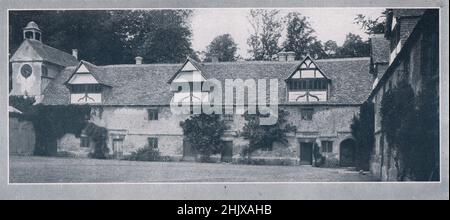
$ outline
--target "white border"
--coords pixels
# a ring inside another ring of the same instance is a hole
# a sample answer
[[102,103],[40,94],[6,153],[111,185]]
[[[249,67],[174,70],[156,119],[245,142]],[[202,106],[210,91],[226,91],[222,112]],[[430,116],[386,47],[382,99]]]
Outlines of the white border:
[[[171,183],[162,183],[158,182],[152,183],[129,183],[125,182],[113,183],[13,183],[9,184],[9,150],[7,147],[7,167],[8,165],[7,174],[8,177],[7,184],[12,186],[16,185],[20,186],[27,185],[34,185],[38,186],[49,185],[76,185],[74,186],[83,185],[181,185],[198,185],[196,184],[205,185],[225,185],[229,184],[234,185],[242,185],[257,184],[268,185],[275,184],[280,185],[284,184],[289,185],[308,184],[306,185],[319,184],[325,184],[329,186],[339,183],[338,185],[353,185],[355,188],[358,184],[354,185],[354,183],[378,184],[382,183],[382,185],[388,184],[401,185],[406,184],[410,185],[430,187],[433,186],[440,186],[444,179],[448,183],[448,175],[443,177],[443,160],[449,161],[448,159],[442,150],[443,139],[442,138],[443,132],[443,119],[447,118],[442,114],[446,112],[443,104],[444,98],[442,95],[443,88],[442,73],[442,48],[444,45],[442,39],[442,18],[444,15],[441,9],[446,6],[447,10],[449,5],[443,5],[440,7],[391,7],[387,6],[383,7],[378,6],[374,7],[350,7],[354,8],[432,8],[439,9],[440,15],[440,37],[439,35],[440,43],[440,54],[439,52],[440,60],[440,75],[439,79],[441,96],[440,105],[440,148],[441,152],[440,165],[440,182],[195,182]],[[125,10],[132,9],[134,8],[65,8],[68,10]],[[344,8],[342,7],[269,7],[272,8],[284,9],[297,8]],[[40,9],[30,8],[29,10],[51,10],[62,9],[60,8],[38,8]],[[28,9],[7,9],[7,25],[9,22],[9,10],[26,10]],[[7,143],[9,143],[9,129],[7,129]],[[170,9],[172,8],[161,7],[163,8],[155,7],[154,9]],[[6,89],[7,95],[9,92],[9,81]],[[206,9],[204,8],[192,7],[188,9]],[[447,186],[447,195],[442,195],[448,199],[448,184]],[[9,117],[7,117],[7,128],[9,125]],[[6,50],[9,47],[7,39],[6,43]],[[258,8],[256,7],[247,7],[242,8]],[[7,57],[7,65],[10,58]],[[8,26],[6,33],[9,33]],[[9,98],[6,98],[7,102],[9,102]],[[443,95],[447,97],[448,93]],[[238,8],[230,8],[234,10]],[[219,8],[222,9],[229,9],[227,8]],[[7,111],[7,105],[6,107],[6,113]],[[5,37],[8,39],[9,36]],[[355,197],[359,197],[354,195],[353,195]]]

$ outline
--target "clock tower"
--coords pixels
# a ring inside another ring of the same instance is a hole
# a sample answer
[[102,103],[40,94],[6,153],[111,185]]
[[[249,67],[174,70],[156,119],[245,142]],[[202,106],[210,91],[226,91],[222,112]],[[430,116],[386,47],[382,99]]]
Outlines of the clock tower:
[[10,95],[27,96],[35,97],[38,102],[42,99],[42,94],[45,89],[64,68],[70,66],[76,66],[78,62],[77,58],[65,52],[44,44],[42,41],[42,31],[35,22],[30,21],[23,30],[23,36],[24,40],[10,60],[12,71],[11,80],[12,78],[12,89]]

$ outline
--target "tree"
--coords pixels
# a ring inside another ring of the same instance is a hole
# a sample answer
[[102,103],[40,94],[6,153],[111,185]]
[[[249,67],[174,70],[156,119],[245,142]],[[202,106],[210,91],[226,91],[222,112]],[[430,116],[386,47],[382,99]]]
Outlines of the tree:
[[214,114],[205,114],[200,114],[194,115],[185,121],[180,123],[181,128],[182,127],[186,140],[192,145],[194,149],[202,155],[205,160],[209,159],[210,155],[220,153],[224,145],[222,138],[227,127],[226,123],[221,119],[220,115]]
[[324,56],[324,51],[321,42],[317,40],[316,36],[313,35],[315,31],[314,31],[306,17],[303,16],[299,13],[295,12],[291,12],[286,16],[287,26],[287,37],[283,45],[284,51],[291,51],[295,52],[297,61],[298,60],[304,57],[308,54],[316,58],[320,58]]
[[247,40],[247,43],[250,47],[249,53],[252,54],[253,60],[271,60],[273,56],[279,52],[279,40],[281,37],[281,33],[283,29],[283,22],[279,15],[279,10],[254,9],[250,11],[248,19],[252,27],[253,32]]
[[118,31],[125,46],[127,52],[129,53],[127,62],[133,62],[135,56],[142,56],[147,63],[173,63],[182,62],[188,56],[197,59],[196,55],[192,48],[191,43],[192,32],[189,25],[189,22],[193,12],[192,10],[135,10],[131,11],[127,10],[125,11],[115,11],[113,14],[118,25]]
[[121,63],[124,57],[124,48],[118,35],[115,34],[115,28],[121,25],[111,21],[111,11],[80,11],[10,11],[10,34],[11,40],[10,45],[13,53],[23,40],[22,35],[22,29],[29,21],[35,21],[43,31],[43,35],[42,39],[44,43],[51,46],[70,53],[72,49],[79,49],[79,58],[98,64],[104,64]]
[[327,57],[333,57],[337,52],[339,47],[338,46],[336,42],[332,40],[329,40],[325,42],[323,46],[324,46],[324,51]]
[[259,149],[268,150],[272,150],[273,143],[276,142],[287,143],[286,133],[296,131],[296,127],[289,123],[287,123],[287,118],[289,112],[280,109],[278,113],[278,119],[276,124],[270,125],[260,125],[260,117],[262,117],[261,113],[255,114],[251,114],[245,113],[244,116],[246,123],[241,134],[245,139],[249,140],[248,154],[254,151]]
[[23,40],[22,29],[29,21],[35,21],[43,31],[43,43],[70,53],[73,48],[80,51],[79,58],[100,65],[124,63],[134,63],[134,57],[139,55],[144,57],[145,62],[151,63],[156,62],[181,62],[188,55],[195,58],[195,54],[191,47],[191,31],[189,27],[189,20],[192,10],[140,10],[136,11],[128,10],[118,11],[96,10],[91,11],[69,10],[62,11],[10,11],[9,26],[10,54],[14,53]]
[[356,18],[355,19],[355,23],[361,25],[361,28],[368,34],[380,34],[384,33],[385,23],[385,12],[383,12],[382,15],[374,19],[372,19],[362,14],[358,14]]
[[361,105],[360,110],[359,117],[355,116],[352,121],[351,128],[351,132],[356,142],[356,165],[358,169],[363,170],[369,170],[370,155],[372,151],[375,142],[374,137],[374,105],[371,101],[366,101]]
[[223,62],[226,61],[235,61],[236,59],[237,44],[234,41],[230,34],[225,34],[215,37],[212,42],[207,46],[207,51],[205,55],[206,56],[204,60],[206,62],[211,62],[211,60],[213,56],[217,56],[218,60]]
[[336,54],[336,57],[363,57],[370,56],[370,46],[369,42],[365,41],[362,40],[361,36],[350,33],[346,35],[346,39],[342,47],[339,48]]

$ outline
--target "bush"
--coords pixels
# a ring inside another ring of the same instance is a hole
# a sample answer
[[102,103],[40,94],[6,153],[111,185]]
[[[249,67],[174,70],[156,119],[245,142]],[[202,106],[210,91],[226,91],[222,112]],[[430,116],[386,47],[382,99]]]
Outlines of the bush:
[[146,147],[142,147],[144,148],[140,148],[136,151],[131,153],[131,155],[125,158],[125,160],[138,161],[159,161],[161,158],[159,150],[156,148]]
[[88,123],[88,124],[84,130],[87,136],[89,136],[95,143],[94,151],[88,155],[90,156],[88,157],[99,159],[107,159],[108,157],[109,149],[106,144],[107,136],[107,129],[103,127],[98,126],[93,123]]
[[323,165],[325,162],[326,158],[320,153],[320,149],[318,145],[316,144],[318,143],[314,143],[313,151],[314,161],[314,166],[319,167],[323,166]]
[[287,143],[286,134],[290,132],[296,132],[296,127],[289,123],[288,124],[286,118],[289,113],[281,109],[278,113],[278,119],[276,124],[270,125],[260,125],[260,117],[263,117],[258,111],[258,114],[251,114],[245,113],[244,116],[246,123],[241,134],[245,139],[249,140],[248,154],[259,149],[266,150],[272,150],[273,142],[279,142],[285,144]]
[[355,154],[356,162],[356,167],[360,170],[369,170],[370,155],[373,149],[374,145],[374,105],[371,101],[366,101],[361,105],[360,110],[359,116],[355,116],[352,121],[351,128],[351,132],[356,142],[356,150]]
[[195,115],[185,121],[180,123],[183,130],[184,135],[186,139],[192,146],[192,147],[204,157],[201,161],[208,161],[208,157],[213,154],[221,153],[222,149],[224,145],[222,138],[226,129],[228,128],[225,122],[221,119],[219,115],[215,114],[210,114],[201,114]]

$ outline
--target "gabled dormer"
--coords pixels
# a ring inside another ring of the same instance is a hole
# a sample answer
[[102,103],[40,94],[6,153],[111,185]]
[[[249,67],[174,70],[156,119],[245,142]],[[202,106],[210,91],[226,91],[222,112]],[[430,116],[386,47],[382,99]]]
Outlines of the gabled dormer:
[[209,91],[202,91],[203,84],[207,79],[204,75],[200,65],[194,60],[188,57],[181,67],[168,82],[171,86],[171,89],[174,94],[173,95],[172,102],[179,103],[200,103],[209,101]]
[[294,70],[286,80],[287,91],[288,95],[288,102],[320,102],[328,100],[328,89],[330,81],[323,73],[311,57],[307,56]]
[[93,71],[89,70],[88,65],[85,61],[81,61],[69,79],[64,83],[69,88],[70,92],[70,104],[98,104],[102,103],[102,91],[108,86],[101,82],[98,78]]

